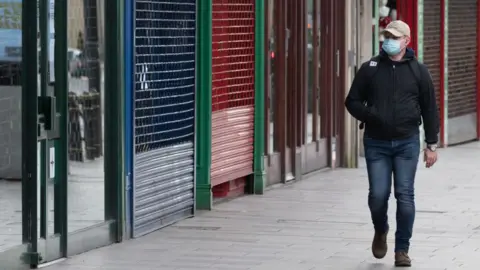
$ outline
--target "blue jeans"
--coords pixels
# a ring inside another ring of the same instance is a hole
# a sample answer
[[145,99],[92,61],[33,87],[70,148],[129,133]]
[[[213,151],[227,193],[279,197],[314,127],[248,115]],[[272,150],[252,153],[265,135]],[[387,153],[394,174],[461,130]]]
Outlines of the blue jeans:
[[388,201],[390,196],[392,183],[392,175],[393,173],[394,190],[394,194],[397,201],[397,209],[396,214],[397,230],[395,236],[395,252],[403,251],[408,252],[410,244],[415,216],[414,189],[414,183],[420,151],[419,135],[416,135],[406,139],[387,141],[372,139],[364,136],[364,143],[365,153],[369,182],[369,191],[368,202],[375,231],[382,233],[387,231],[389,227],[387,214],[388,208]]

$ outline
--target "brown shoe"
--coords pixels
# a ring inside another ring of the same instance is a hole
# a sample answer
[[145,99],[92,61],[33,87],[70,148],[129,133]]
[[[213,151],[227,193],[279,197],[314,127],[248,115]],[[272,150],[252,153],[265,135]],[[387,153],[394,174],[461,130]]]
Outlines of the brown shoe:
[[384,233],[381,233],[375,232],[374,238],[372,244],[372,252],[374,257],[378,259],[381,259],[385,257],[388,249],[387,243],[387,239],[388,231]]
[[411,267],[411,260],[407,252],[396,252],[395,255],[395,266],[400,267]]

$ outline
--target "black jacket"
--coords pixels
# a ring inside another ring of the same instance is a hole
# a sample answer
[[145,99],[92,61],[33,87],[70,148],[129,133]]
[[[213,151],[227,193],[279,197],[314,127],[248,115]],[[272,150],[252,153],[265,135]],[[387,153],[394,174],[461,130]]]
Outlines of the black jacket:
[[[417,62],[413,50],[408,49],[404,57],[400,62],[393,62],[382,50],[378,62],[374,63],[370,61],[363,63],[355,77],[345,102],[345,106],[351,115],[365,124],[365,135],[374,139],[386,140],[403,139],[418,134],[420,125],[423,117],[426,142],[431,145],[437,143],[439,130],[439,118],[434,88],[431,76],[424,64]],[[411,64],[418,65],[420,79],[416,77]],[[372,74],[371,69],[376,68],[376,72]],[[408,61],[416,61],[409,64]]]

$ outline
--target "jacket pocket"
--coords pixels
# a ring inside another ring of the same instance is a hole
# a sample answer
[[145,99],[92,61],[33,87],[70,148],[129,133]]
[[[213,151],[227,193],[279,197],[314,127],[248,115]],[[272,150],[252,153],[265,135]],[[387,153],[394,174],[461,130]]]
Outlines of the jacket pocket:
[[395,118],[395,127],[400,130],[409,129],[414,128],[419,126],[421,119],[420,107],[415,104],[409,103],[411,104],[398,104],[396,105]]

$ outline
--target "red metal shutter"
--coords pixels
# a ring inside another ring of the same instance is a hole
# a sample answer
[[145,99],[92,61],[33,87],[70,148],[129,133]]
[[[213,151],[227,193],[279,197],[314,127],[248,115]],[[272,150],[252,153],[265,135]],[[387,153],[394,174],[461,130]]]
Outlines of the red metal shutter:
[[246,176],[253,172],[254,85],[254,77],[255,45],[254,36],[255,0],[213,0],[212,45],[212,152],[211,178],[212,186]]
[[448,38],[448,113],[449,119],[460,116],[476,113],[476,89],[477,85],[476,81],[477,55],[477,4],[477,0],[456,0],[449,1],[448,10],[449,29]]
[[423,60],[430,72],[433,79],[434,85],[436,92],[437,104],[440,109],[440,78],[441,80],[440,71],[441,35],[441,12],[442,10],[441,5],[441,1],[437,0],[424,0],[424,53]]

